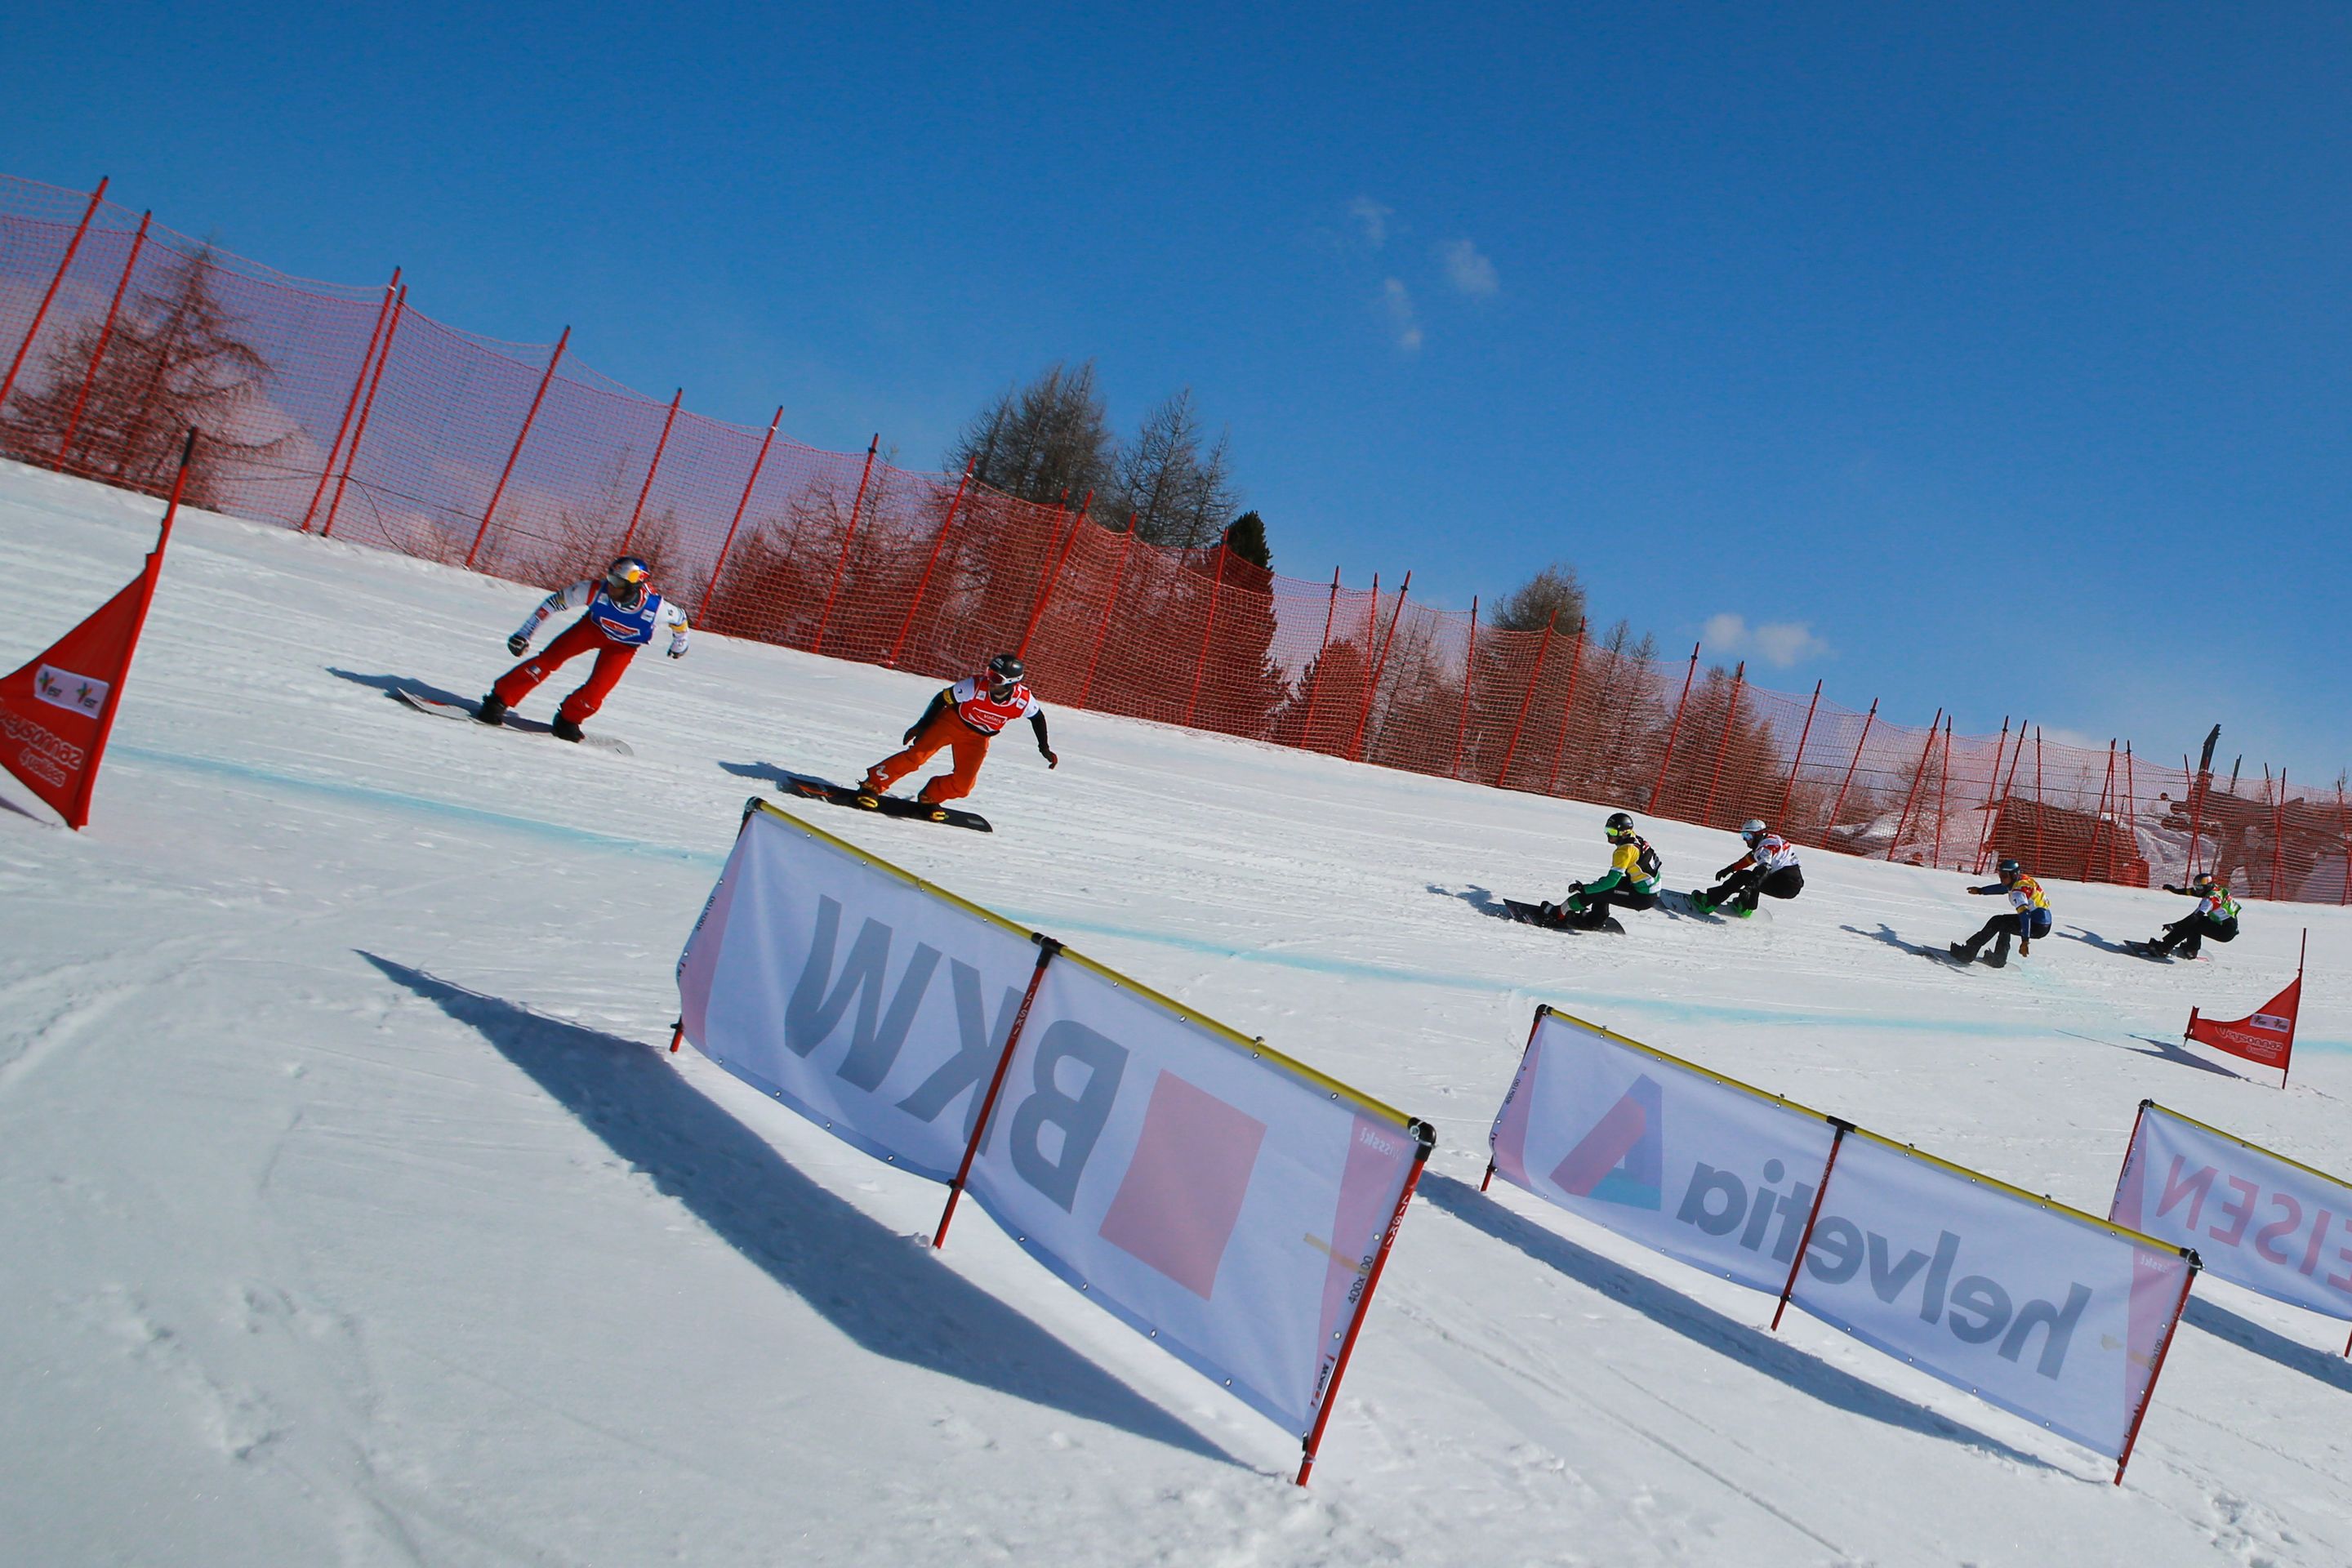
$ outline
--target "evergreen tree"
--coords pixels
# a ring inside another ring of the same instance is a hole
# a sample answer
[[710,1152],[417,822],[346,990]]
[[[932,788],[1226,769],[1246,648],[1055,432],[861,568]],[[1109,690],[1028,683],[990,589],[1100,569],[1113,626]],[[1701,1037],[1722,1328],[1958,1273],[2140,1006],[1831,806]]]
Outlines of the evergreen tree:
[[1563,561],[1547,565],[1503,598],[1496,607],[1490,622],[1495,630],[1511,632],[1540,632],[1548,624],[1564,630],[1579,626],[1586,615],[1586,593],[1573,566]]
[[1234,557],[1271,571],[1271,553],[1263,520],[1255,510],[1243,512],[1225,531],[1224,546]]
[[1112,515],[1131,514],[1138,537],[1144,542],[1187,550],[1203,549],[1219,541],[1238,500],[1227,467],[1227,437],[1222,433],[1209,442],[1186,388],[1168,399],[1146,417],[1134,440],[1119,450],[1108,495]]
[[1055,503],[1105,489],[1113,477],[1115,450],[1097,387],[1092,360],[1072,370],[1058,362],[1025,387],[1008,388],[968,426],[949,456],[949,468],[961,471],[969,461],[975,480],[1004,494],[1033,502]]
[[[186,257],[155,248],[172,258],[125,299],[108,336],[101,316],[80,321],[46,352],[39,387],[19,391],[0,417],[0,450],[26,462],[49,463],[65,448],[68,469],[158,496],[169,491],[184,433],[191,426],[203,430],[184,497],[191,506],[218,510],[226,502],[226,483],[234,473],[279,460],[293,438],[288,419],[271,405],[268,389],[274,369],[257,344],[240,331],[247,323],[221,300],[214,253],[207,246]],[[89,372],[102,335],[107,340],[94,376]]]

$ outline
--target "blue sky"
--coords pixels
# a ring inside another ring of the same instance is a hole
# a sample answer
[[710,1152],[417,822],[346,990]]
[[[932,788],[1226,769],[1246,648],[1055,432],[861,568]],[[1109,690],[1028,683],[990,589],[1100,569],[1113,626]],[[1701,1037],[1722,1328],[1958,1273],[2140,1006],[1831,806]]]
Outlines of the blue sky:
[[568,322],[585,362],[709,413],[846,449],[878,430],[909,465],[931,466],[981,401],[1057,359],[1096,358],[1118,427],[1180,385],[1232,434],[1236,468],[1289,574],[1393,584],[1454,608],[1564,557],[1586,576],[1598,612],[1751,661],[1751,677],[1922,724],[1939,704],[1981,731],[2021,711],[2097,743],[2120,732],[2161,757],[2225,723],[2224,749],[2329,780],[2352,758],[2352,638],[2345,632],[2352,393],[2352,17],[2336,6],[1191,6],[1127,14],[1069,6],[153,7],[15,5],[1,21],[0,170],[73,186],[111,174],[119,199],[290,272],[365,281],[404,264],[420,309],[492,336],[545,342]]

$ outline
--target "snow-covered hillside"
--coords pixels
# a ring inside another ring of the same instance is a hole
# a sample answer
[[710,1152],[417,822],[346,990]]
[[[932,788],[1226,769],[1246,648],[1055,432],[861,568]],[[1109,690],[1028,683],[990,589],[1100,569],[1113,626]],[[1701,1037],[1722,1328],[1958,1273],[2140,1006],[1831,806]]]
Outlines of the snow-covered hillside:
[[[641,659],[593,726],[634,743],[634,760],[420,717],[385,697],[396,679],[478,694],[532,591],[233,520],[183,520],[85,835],[71,835],[1,783],[0,900],[0,1561],[28,1563],[2352,1563],[2352,1373],[2336,1325],[2201,1280],[2122,1489],[2099,1459],[1794,1315],[1772,1336],[1769,1301],[1636,1248],[1512,1191],[1476,1192],[1488,1126],[1538,1000],[2102,1214],[2142,1096],[2326,1166],[2352,1168],[2352,911],[2249,906],[2242,940],[2163,968],[2111,951],[2183,908],[2166,895],[2053,883],[2058,935],[2000,973],[1920,957],[1989,912],[1954,874],[1811,856],[1806,896],[1742,926],[1638,916],[1628,938],[1565,939],[1487,918],[1493,896],[1546,896],[1603,862],[1604,805],[1570,805],[1088,714],[1055,713],[1056,773],[1021,742],[998,748],[976,799],[993,837],[805,807],[821,823],[1436,1123],[1441,1142],[1374,1305],[1310,1491],[1289,1485],[1297,1443],[1062,1286],[971,1210],[943,1255],[923,1246],[941,1194],[829,1139],[668,1038],[674,961],[752,795],[784,763],[845,778],[894,745],[931,688],[921,679],[707,637],[683,663]],[[12,566],[0,668],[18,664],[135,572],[158,505],[9,465],[0,468],[0,542]],[[2243,1013],[2288,977],[2306,922],[2313,972],[2292,1089],[2176,1043],[2190,1005]],[[1688,887],[1738,852],[1727,834],[1657,826],[1671,884]]]

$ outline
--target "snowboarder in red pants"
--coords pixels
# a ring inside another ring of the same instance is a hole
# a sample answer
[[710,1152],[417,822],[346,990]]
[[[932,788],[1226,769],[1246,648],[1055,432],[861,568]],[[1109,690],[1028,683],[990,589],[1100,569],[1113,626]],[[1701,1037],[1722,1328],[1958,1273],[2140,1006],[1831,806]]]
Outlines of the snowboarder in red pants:
[[1003,653],[992,658],[984,675],[967,679],[938,692],[919,720],[905,733],[906,749],[875,764],[864,777],[863,790],[877,798],[899,779],[924,764],[942,747],[951,747],[955,764],[950,773],[929,779],[917,798],[925,805],[937,805],[970,795],[993,736],[1013,719],[1027,717],[1033,728],[1040,752],[1052,769],[1059,760],[1049,745],[1043,707],[1022,681],[1025,669],[1018,657]]
[[626,555],[613,562],[601,580],[583,580],[549,595],[507,642],[511,654],[525,654],[535,630],[553,614],[583,607],[588,613],[556,637],[541,655],[525,660],[502,676],[477,709],[476,718],[488,724],[501,724],[509,708],[523,699],[560,666],[579,655],[593,652],[596,660],[587,680],[563,700],[551,730],[557,739],[580,742],[583,721],[595,713],[620,679],[639,647],[649,644],[659,630],[669,630],[668,658],[683,658],[689,642],[686,615],[650,588],[650,570],[642,559]]

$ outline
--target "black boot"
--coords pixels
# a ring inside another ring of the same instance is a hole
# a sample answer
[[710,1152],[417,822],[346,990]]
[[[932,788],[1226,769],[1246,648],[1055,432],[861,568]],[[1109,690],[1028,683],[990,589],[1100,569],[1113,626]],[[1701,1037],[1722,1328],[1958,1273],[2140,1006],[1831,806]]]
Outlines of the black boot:
[[1955,959],[1964,963],[1974,963],[1978,955],[1978,944],[1975,939],[1964,942],[1957,942],[1948,944],[1948,951]]
[[551,733],[555,739],[572,742],[582,742],[583,731],[577,722],[559,713],[552,722]]
[[492,693],[487,694],[480,700],[475,716],[478,721],[490,725],[501,725],[508,710],[507,704]]
[[1984,959],[1988,965],[1996,968],[2004,967],[2008,962],[2011,939],[2011,933],[2004,931],[1996,934],[1992,952]]

